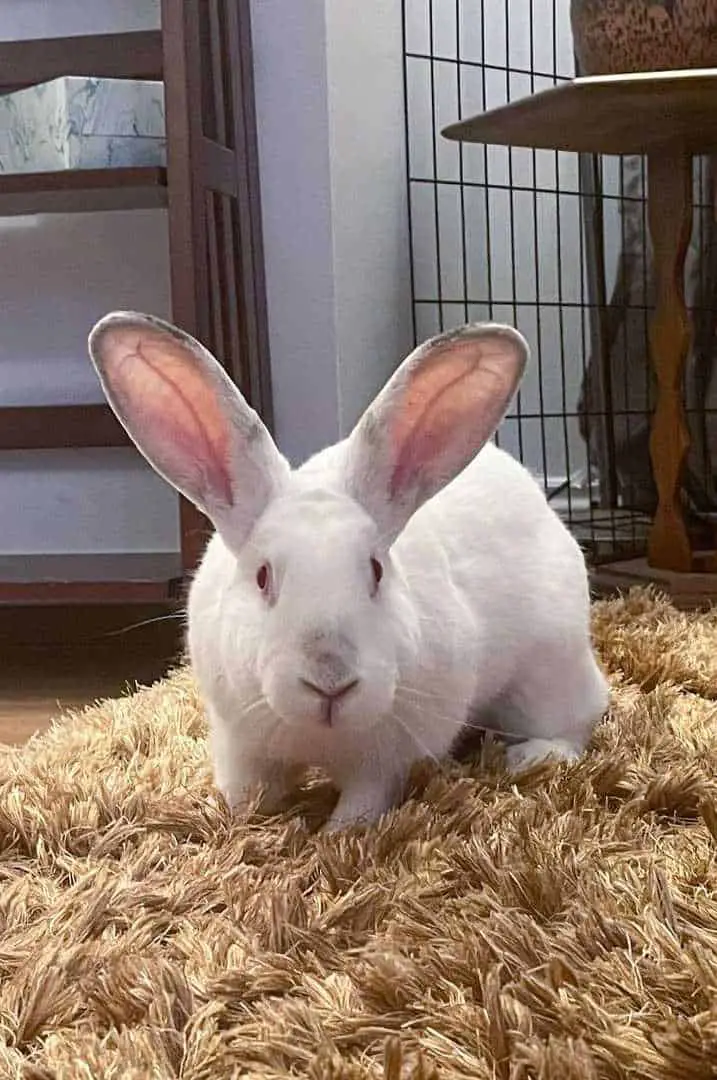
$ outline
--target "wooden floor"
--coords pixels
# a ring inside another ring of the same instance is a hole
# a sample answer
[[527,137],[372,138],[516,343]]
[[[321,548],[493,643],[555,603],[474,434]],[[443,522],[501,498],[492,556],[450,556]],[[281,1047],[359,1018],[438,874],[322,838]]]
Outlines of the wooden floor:
[[114,609],[110,611],[77,608],[69,609],[0,609],[0,744],[19,744],[48,726],[53,719],[69,708],[81,707],[99,698],[118,695],[137,683],[148,684],[161,677],[181,654],[182,644],[181,620],[166,617],[166,609],[146,608]]

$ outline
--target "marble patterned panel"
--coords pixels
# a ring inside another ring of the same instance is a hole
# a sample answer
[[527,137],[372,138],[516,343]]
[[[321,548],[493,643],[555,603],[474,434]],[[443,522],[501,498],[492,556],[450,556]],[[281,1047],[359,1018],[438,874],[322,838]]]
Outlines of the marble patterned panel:
[[138,165],[163,165],[166,159],[163,83],[156,82],[67,77],[0,97],[0,171],[9,172],[41,171],[68,168],[93,168]]

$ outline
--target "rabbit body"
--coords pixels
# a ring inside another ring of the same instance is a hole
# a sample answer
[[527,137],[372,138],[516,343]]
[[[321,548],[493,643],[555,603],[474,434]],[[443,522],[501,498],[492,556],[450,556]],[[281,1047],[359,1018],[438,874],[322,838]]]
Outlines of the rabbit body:
[[323,766],[341,791],[329,828],[375,819],[398,803],[413,762],[446,755],[467,724],[488,724],[525,737],[507,753],[511,767],[551,755],[569,759],[581,754],[607,704],[607,684],[591,650],[587,575],[581,551],[525,468],[489,441],[520,382],[529,349],[515,329],[491,324],[467,326],[432,339],[407,356],[346,439],[292,470],[258,417],[211,354],[187,334],[151,316],[122,312],[109,314],[91,331],[89,348],[109,404],[152,466],[207,514],[217,528],[191,585],[188,601],[188,643],[191,660],[207,709],[215,779],[231,807],[247,807],[261,788],[266,811],[277,807],[305,766]]
[[[242,632],[255,621],[254,598],[240,585],[226,587],[236,575],[236,559],[215,533],[190,591],[188,640],[193,665],[208,703],[217,780],[229,801],[240,805],[251,782],[265,784],[268,810],[305,765],[321,765],[343,790],[333,824],[377,816],[395,802],[412,763],[422,757],[444,758],[465,723],[493,722],[529,739],[510,748],[508,755],[513,767],[552,752],[567,759],[581,753],[607,704],[607,683],[592,654],[589,625],[589,595],[583,553],[527,470],[507,453],[489,442],[457,478],[416,511],[390,550],[395,593],[375,632],[396,650],[396,689],[389,710],[375,725],[349,724],[330,727],[279,727],[270,709],[245,716],[245,707],[262,694],[256,665],[260,642]],[[337,502],[326,501],[326,513],[341,515],[341,467],[346,445],[340,443],[317,454],[292,474],[293,496],[299,508],[303,494],[337,491]],[[331,592],[331,559],[321,554],[321,536],[316,538],[316,566],[327,568],[323,586]],[[321,618],[342,619],[323,596]],[[321,593],[322,573],[313,584]]]

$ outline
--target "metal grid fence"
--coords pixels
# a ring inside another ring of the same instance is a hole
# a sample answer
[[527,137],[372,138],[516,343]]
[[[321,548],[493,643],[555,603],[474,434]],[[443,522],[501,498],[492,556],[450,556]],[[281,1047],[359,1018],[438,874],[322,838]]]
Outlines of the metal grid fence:
[[[512,411],[503,423],[496,439],[533,471],[594,562],[643,553],[654,498],[647,441],[654,388],[647,353],[647,323],[652,297],[643,164],[639,159],[596,158],[565,153],[447,142],[439,133],[446,124],[573,78],[574,64],[568,0],[403,0],[403,47],[414,329],[416,340],[466,321],[492,319],[514,323],[529,340],[534,357]],[[709,407],[714,331],[710,292],[713,288],[712,185],[708,161],[696,170],[695,233],[688,261],[689,301],[699,321],[688,399],[693,436],[691,505],[696,529],[712,514],[712,425],[717,410]]]

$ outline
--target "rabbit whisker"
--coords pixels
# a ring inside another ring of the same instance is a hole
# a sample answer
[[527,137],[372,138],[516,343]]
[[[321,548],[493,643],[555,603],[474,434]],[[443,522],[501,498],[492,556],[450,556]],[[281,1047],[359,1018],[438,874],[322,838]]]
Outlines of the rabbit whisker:
[[422,718],[437,719],[448,723],[457,728],[463,727],[464,720],[457,720],[454,716],[444,713],[430,706],[430,700],[424,703],[423,701],[412,699],[400,691],[396,691],[394,697],[397,702],[404,705],[409,709],[417,716]]
[[399,715],[394,714],[393,718],[408,736],[422,752],[427,757],[431,759],[434,763],[439,764],[439,758],[431,751],[425,745],[415,732],[411,730],[407,724],[403,721]]
[[418,717],[433,720],[439,720],[453,728],[457,733],[465,730],[480,731],[507,738],[524,739],[528,737],[524,732],[512,731],[504,727],[493,726],[480,722],[468,716],[460,720],[429,707],[424,707],[422,703],[408,699],[402,691],[396,691],[396,698],[399,704],[405,705]]
[[263,694],[258,697],[246,707],[242,709],[242,718],[252,714],[262,707],[265,707],[267,712],[270,712],[270,707],[264,695]]
[[396,689],[395,693],[400,694],[404,697],[415,698],[427,701],[435,701],[439,702],[445,700],[445,695],[441,693],[422,690],[399,683]]
[[173,620],[183,620],[187,617],[185,612],[175,612],[151,618],[114,630],[105,632],[99,636],[103,638],[108,638],[121,635],[133,630],[157,623]]

